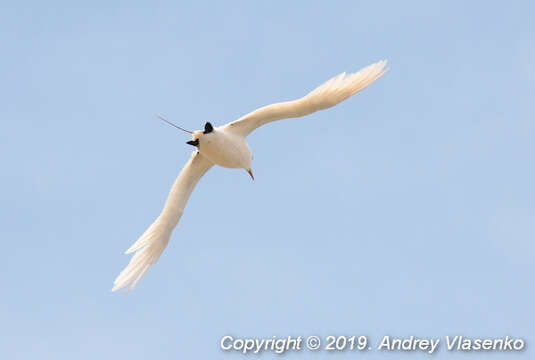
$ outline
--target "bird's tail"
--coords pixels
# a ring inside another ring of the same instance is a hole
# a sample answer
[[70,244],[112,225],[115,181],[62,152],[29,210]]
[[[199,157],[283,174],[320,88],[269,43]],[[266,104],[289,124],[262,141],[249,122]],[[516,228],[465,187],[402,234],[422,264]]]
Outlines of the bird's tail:
[[124,287],[128,286],[127,291],[133,289],[146,273],[151,265],[155,264],[163,252],[169,241],[173,228],[169,226],[166,222],[158,218],[145,232],[125,253],[128,254],[136,252],[126,267],[115,280],[112,291],[116,291]]

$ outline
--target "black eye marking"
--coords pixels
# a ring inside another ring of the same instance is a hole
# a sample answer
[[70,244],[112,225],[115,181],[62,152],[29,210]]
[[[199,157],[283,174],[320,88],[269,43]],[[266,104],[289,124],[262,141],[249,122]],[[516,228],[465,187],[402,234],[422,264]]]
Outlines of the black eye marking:
[[206,122],[204,129],[204,132],[202,133],[207,134],[213,132],[213,127],[211,123],[210,122]]
[[187,142],[187,144],[198,147],[199,145],[199,141],[197,138],[194,142],[193,140]]

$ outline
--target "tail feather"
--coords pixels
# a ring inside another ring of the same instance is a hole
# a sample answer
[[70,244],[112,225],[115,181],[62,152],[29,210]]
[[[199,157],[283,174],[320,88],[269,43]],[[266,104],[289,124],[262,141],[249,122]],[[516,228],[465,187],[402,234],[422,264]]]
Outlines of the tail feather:
[[125,252],[128,253],[136,252],[126,267],[118,276],[115,280],[112,291],[117,291],[127,286],[127,291],[132,290],[146,273],[152,265],[156,263],[166,247],[170,238],[172,229],[159,219],[154,222],[136,242]]

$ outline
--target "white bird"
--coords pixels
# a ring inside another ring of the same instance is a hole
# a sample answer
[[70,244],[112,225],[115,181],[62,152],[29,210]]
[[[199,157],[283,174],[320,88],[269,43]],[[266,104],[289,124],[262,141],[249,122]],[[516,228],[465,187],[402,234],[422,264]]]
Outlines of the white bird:
[[186,143],[197,147],[178,176],[171,189],[162,212],[154,222],[126,252],[126,254],[135,253],[126,267],[115,280],[112,292],[128,286],[127,291],[133,289],[147,272],[151,265],[155,264],[169,242],[171,234],[182,215],[187,201],[200,178],[215,164],[228,168],[243,168],[254,178],[251,167],[252,153],[246,141],[247,135],[260,126],[276,120],[305,116],[319,110],[329,108],[345,100],[374,82],[386,72],[386,60],[368,66],[356,73],[347,75],[343,73],[329,80],[305,96],[297,100],[272,104],[258,109],[228,124],[214,128],[208,121],[203,129],[191,132],[161,119],[182,130],[192,133],[192,140]]

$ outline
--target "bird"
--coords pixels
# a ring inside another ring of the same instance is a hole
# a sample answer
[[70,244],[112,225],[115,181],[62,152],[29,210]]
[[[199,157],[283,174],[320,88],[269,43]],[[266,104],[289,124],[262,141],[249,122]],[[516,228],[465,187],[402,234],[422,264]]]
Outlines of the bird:
[[236,120],[215,128],[210,122],[206,122],[202,130],[190,131],[172,123],[160,116],[160,119],[177,128],[191,134],[193,139],[186,143],[196,148],[176,179],[170,191],[162,211],[156,219],[125,253],[130,254],[134,253],[128,264],[115,279],[112,292],[125,288],[126,292],[132,290],[144,276],[152,265],[156,263],[165,249],[183,213],[187,202],[198,181],[212,166],[217,165],[226,168],[244,169],[254,181],[252,169],[252,152],[246,140],[247,136],[254,130],[263,125],[280,119],[301,117],[336,105],[362,90],[374,82],[388,71],[386,60],[382,60],[351,74],[342,73],[332,78],[316,88],[300,99],[267,105],[247,114]]

